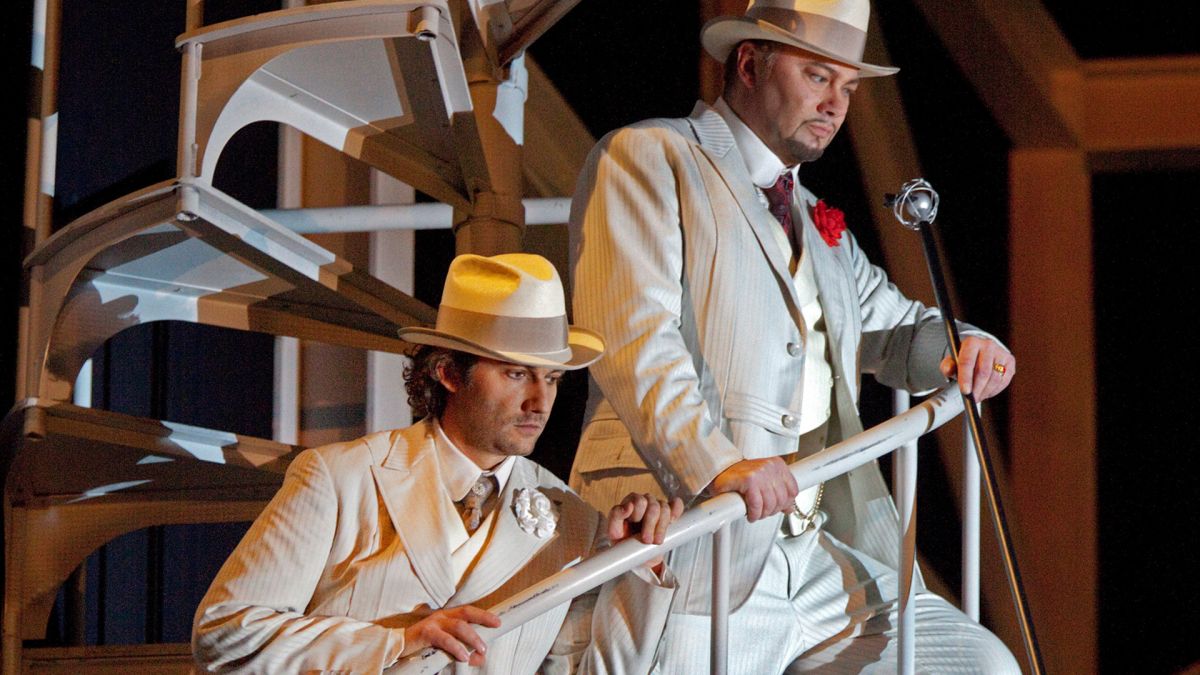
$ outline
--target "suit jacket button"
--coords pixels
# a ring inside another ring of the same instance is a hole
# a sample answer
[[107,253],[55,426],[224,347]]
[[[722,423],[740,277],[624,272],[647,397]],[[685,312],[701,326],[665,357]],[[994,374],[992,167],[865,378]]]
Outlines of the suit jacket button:
[[793,342],[789,342],[786,347],[788,354],[793,357],[797,357],[801,355],[802,351],[801,346],[797,343]]
[[790,429],[797,427],[798,422],[797,418],[790,414],[783,414],[781,421],[784,427]]

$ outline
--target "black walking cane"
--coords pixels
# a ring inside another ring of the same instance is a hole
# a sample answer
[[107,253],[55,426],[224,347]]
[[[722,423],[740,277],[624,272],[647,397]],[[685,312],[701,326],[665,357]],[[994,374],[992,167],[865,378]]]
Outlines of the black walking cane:
[[[1009,585],[1017,613],[1023,642],[1032,673],[1038,675],[1045,673],[1042,661],[1001,502],[991,457],[982,428],[981,418],[973,394],[963,393],[965,414],[976,450],[997,537],[999,541]],[[957,364],[960,347],[960,338],[947,292],[940,259],[936,245],[932,225],[937,213],[939,197],[925,179],[914,179],[904,184],[898,195],[885,195],[885,205],[893,208],[894,215],[903,226],[921,233],[923,248],[937,303],[941,311],[952,355]]]

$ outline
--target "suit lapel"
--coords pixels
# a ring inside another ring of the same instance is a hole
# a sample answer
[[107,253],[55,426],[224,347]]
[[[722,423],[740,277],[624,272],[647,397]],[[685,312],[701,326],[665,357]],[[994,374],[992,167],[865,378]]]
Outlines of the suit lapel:
[[759,200],[757,191],[745,167],[745,163],[727,126],[719,114],[703,104],[698,104],[689,120],[700,143],[700,151],[712,165],[722,180],[721,186],[707,185],[710,195],[719,194],[720,187],[732,195],[755,237],[764,256],[768,261],[786,296],[793,319],[799,327],[803,325],[799,309],[799,303],[792,281],[787,258],[775,241],[774,228],[778,228],[779,224]]
[[414,570],[436,607],[445,606],[455,592],[450,553],[443,532],[459,517],[452,508],[448,508],[441,492],[442,481],[438,471],[434,443],[428,424],[418,424],[395,436],[396,440],[383,463],[371,467],[375,482],[390,518],[404,546],[406,554]]
[[492,532],[474,565],[468,572],[453,599],[454,605],[474,601],[489,594],[518,572],[542,547],[553,540],[558,534],[542,539],[520,527],[513,509],[514,495],[522,488],[536,489],[538,484],[530,462],[518,457],[494,512]]
[[847,283],[853,272],[845,269],[836,249],[826,244],[817,231],[811,217],[811,204],[807,198],[802,196],[797,202],[797,210],[801,218],[804,251],[812,258],[813,271],[818,290],[826,326],[826,332],[831,342],[830,353],[832,357],[834,373],[839,379],[839,383],[850,383],[857,371],[853,349],[855,341],[846,334],[853,328],[849,314],[857,303],[857,297]]
[[[721,185],[707,185],[711,194],[719,194],[720,188],[731,194],[742,212],[780,284],[795,322],[803,332],[804,324],[786,256],[774,239],[774,229],[779,226],[767,209],[763,208],[732,135],[721,116],[705,104],[699,102],[688,119],[700,145],[700,150],[721,178]],[[816,230],[811,217],[811,209],[815,201],[797,184],[796,211],[799,215],[804,249],[811,258],[831,346],[834,373],[838,376],[837,385],[847,387],[852,401],[855,397],[857,370],[855,347],[857,343],[847,332],[857,329],[857,322],[850,313],[857,304],[856,293],[846,281],[853,278],[853,270],[844,269],[845,264],[838,250],[827,245]]]

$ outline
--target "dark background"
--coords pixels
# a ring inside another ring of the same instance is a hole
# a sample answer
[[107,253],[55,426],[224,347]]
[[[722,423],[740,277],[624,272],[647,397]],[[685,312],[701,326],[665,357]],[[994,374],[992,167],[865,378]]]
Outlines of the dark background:
[[[1095,293],[1097,356],[1101,672],[1172,673],[1200,659],[1194,640],[1200,597],[1192,568],[1200,553],[1195,525],[1197,498],[1185,481],[1194,473],[1197,444],[1187,421],[1193,414],[1191,326],[1196,322],[1194,263],[1200,171],[1190,170],[1097,174],[1093,180]],[[183,2],[88,2],[64,0],[55,227],[109,200],[174,175],[179,60],[172,41],[183,29]],[[942,195],[941,225],[962,317],[1008,337],[1007,156],[1010,144],[910,1],[876,2],[924,169]],[[596,136],[644,117],[685,115],[697,97],[698,18],[679,3],[656,0],[584,0],[529,50]],[[95,405],[118,411],[270,437],[271,338],[172,322],[138,327],[117,337],[97,354]],[[88,641],[99,644],[185,641],[196,602],[244,525],[153,527],[115,540],[90,558]],[[0,210],[10,243],[0,248],[0,383],[13,383],[16,357],[16,311],[19,304],[21,210],[29,73],[30,2],[10,2],[0,38],[5,95],[1,108],[3,186]],[[1199,53],[1195,2],[1091,3],[1083,7],[1059,0],[1045,3],[1081,58]],[[803,168],[802,182],[840,208],[867,251],[880,258],[867,204],[881,196],[863,194],[848,139],[838,139],[820,162]],[[236,137],[218,174],[217,186],[255,207],[274,205],[275,130],[264,124]],[[943,576],[957,584],[957,511],[946,495],[936,461],[922,462],[920,547]],[[568,466],[578,427],[582,378],[568,380],[555,417],[535,457],[562,475]],[[420,233],[418,296],[435,305],[452,246],[445,233]],[[208,23],[273,8],[275,3],[207,0]],[[867,386],[863,411],[870,422],[886,415],[886,391]],[[988,409],[1002,440],[1006,409],[1002,400]],[[12,405],[12,387],[0,385],[0,405]],[[1062,265],[1074,264],[1075,252],[1062,251]],[[1071,476],[1046,476],[1046,481],[1067,482]],[[48,641],[60,634],[55,616]]]

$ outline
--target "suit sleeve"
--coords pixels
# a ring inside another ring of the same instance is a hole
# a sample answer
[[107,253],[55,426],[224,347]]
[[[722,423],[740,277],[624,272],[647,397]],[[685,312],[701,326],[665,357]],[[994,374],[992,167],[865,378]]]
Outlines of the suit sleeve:
[[379,672],[398,657],[404,646],[403,631],[345,617],[308,615],[304,613],[320,580],[334,536],[338,506],[329,470],[320,454],[308,450],[297,457],[289,467],[283,485],[225,563],[198,608],[193,627],[193,653],[198,667],[205,672],[270,673],[314,671]]
[[681,222],[680,181],[700,181],[685,139],[669,129],[633,127],[615,132],[594,149],[582,174],[572,210],[572,232],[577,236],[573,304],[576,322],[600,332],[607,342],[607,355],[589,369],[629,432],[637,449],[668,495],[690,501],[720,472],[744,456],[723,434],[701,395],[696,361],[681,332],[686,304],[684,284],[684,231]]
[[[939,368],[940,361],[950,352],[940,311],[905,296],[889,281],[885,272],[869,262],[853,237],[845,237],[861,311],[862,331],[859,355],[861,371],[874,374],[877,380],[886,386],[916,392],[926,391],[948,383]],[[996,338],[968,324],[958,322],[960,335],[982,337],[999,342]]]

